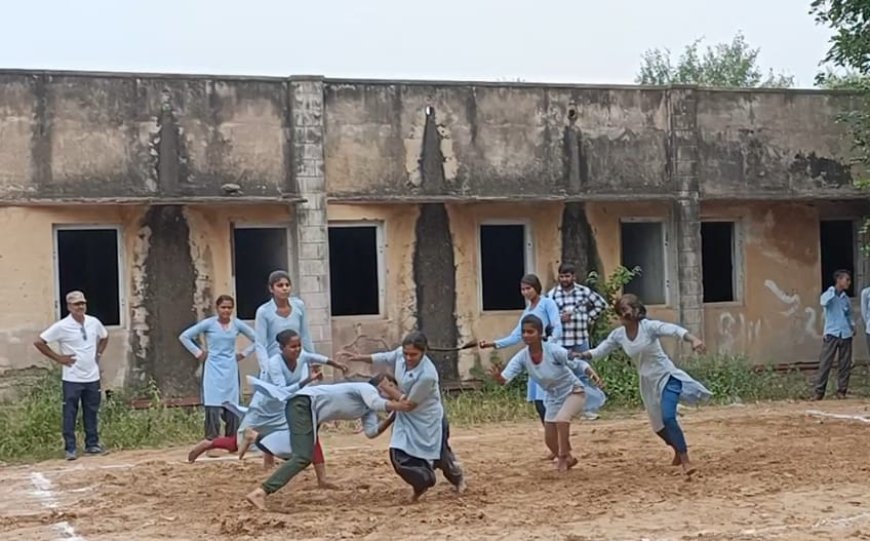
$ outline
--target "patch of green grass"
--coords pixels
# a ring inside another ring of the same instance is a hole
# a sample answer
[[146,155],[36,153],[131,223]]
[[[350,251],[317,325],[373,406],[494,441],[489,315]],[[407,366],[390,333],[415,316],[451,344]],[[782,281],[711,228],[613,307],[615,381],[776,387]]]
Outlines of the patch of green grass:
[[[0,403],[0,462],[29,462],[62,456],[61,419],[61,386],[59,370],[50,370],[18,400]],[[202,408],[169,408],[161,405],[159,393],[153,387],[148,391],[155,407],[144,410],[136,410],[129,406],[128,397],[115,394],[112,399],[103,402],[100,415],[100,430],[102,443],[112,450],[151,448],[190,444],[202,438],[203,414]],[[775,372],[770,366],[756,371],[742,357],[707,356],[687,358],[678,365],[714,393],[714,403],[728,403],[807,398],[809,394],[808,374]],[[451,425],[463,426],[526,421],[537,418],[533,406],[526,402],[526,377],[519,377],[503,388],[481,373],[474,373],[484,382],[482,389],[444,396],[444,403]],[[595,363],[595,368],[605,380],[608,401],[604,411],[611,412],[638,409],[641,405],[636,370],[620,352]],[[870,396],[870,371],[863,366],[854,368],[850,391],[857,396]],[[834,373],[831,378],[831,386],[836,378]],[[79,428],[80,449],[82,432]]]

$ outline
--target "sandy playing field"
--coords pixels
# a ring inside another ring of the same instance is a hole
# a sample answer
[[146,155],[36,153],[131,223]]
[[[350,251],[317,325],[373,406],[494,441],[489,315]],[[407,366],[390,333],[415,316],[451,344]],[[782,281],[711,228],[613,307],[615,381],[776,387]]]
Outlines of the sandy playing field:
[[209,540],[363,539],[404,540],[464,539],[559,540],[769,540],[870,539],[870,403],[852,400],[687,410],[681,419],[701,474],[687,483],[670,464],[671,454],[651,432],[643,416],[577,423],[573,432],[579,467],[562,477],[543,461],[542,431],[535,423],[454,430],[453,446],[468,475],[469,492],[458,498],[443,480],[416,505],[407,504],[410,490],[393,474],[386,453],[388,437],[370,442],[360,435],[330,434],[323,439],[329,470],[340,491],[318,491],[309,470],[269,500],[269,513],[254,511],[241,498],[264,477],[257,459],[206,459],[192,466],[183,462],[187,449],[115,453],[70,463],[60,461],[0,469],[0,539],[36,541]]

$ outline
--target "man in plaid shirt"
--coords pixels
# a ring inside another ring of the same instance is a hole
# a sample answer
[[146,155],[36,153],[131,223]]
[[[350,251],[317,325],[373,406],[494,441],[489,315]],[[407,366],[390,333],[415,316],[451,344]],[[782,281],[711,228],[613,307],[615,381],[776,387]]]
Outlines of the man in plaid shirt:
[[[576,269],[572,264],[564,263],[559,266],[559,285],[548,291],[547,296],[553,299],[560,310],[563,331],[559,344],[570,351],[582,352],[589,349],[589,329],[593,323],[606,309],[606,302],[599,294],[587,287],[576,283]],[[586,411],[586,417],[592,419],[597,418],[597,413]]]

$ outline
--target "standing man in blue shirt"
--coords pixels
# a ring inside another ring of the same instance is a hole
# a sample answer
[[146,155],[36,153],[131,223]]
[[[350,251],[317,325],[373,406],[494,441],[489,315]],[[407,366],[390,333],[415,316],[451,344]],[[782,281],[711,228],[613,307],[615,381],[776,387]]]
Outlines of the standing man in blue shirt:
[[852,338],[854,334],[854,323],[851,312],[851,301],[848,296],[847,291],[851,284],[851,273],[847,270],[836,270],[833,276],[835,284],[827,289],[820,297],[820,304],[823,308],[825,322],[817,382],[815,388],[815,400],[820,400],[824,398],[830,371],[836,356],[838,366],[837,398],[846,398],[852,363]]

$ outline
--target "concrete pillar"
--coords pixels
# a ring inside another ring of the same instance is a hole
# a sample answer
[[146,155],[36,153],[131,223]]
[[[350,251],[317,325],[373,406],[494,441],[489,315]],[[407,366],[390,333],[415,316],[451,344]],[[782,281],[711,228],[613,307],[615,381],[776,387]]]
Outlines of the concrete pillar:
[[296,278],[295,290],[306,304],[308,323],[317,352],[332,356],[332,339],[330,298],[328,234],[326,212],[326,190],[324,173],[323,126],[324,119],[323,82],[321,77],[291,77],[289,83],[290,123],[290,137],[292,153],[292,172],[298,194],[307,200],[296,205]]
[[695,87],[674,87],[669,90],[670,136],[670,156],[672,180],[677,197],[673,207],[674,230],[677,258],[677,304],[680,323],[694,334],[701,335],[703,328],[703,297],[700,204],[698,161],[697,95]]

